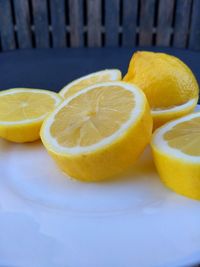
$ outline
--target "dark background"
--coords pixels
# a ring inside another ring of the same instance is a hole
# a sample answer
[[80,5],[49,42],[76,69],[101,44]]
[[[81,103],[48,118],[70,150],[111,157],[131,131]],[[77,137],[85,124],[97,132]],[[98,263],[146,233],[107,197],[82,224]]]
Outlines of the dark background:
[[[144,48],[102,48],[104,49],[96,48],[65,48],[61,49],[26,49],[9,52],[0,53],[0,90],[16,87],[27,87],[47,89],[51,90],[58,91],[66,84],[74,79],[98,70],[109,68],[119,68],[124,74],[126,73],[129,61],[134,51]],[[187,64],[193,71],[199,83],[200,83],[200,53],[188,50],[169,48],[150,47],[148,50],[165,52],[177,56]]]

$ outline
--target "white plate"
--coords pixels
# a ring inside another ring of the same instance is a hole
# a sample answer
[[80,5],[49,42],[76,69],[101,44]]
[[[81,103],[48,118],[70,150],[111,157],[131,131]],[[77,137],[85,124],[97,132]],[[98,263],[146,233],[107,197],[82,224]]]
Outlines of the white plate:
[[48,155],[40,142],[24,145],[14,144],[0,140],[0,147],[0,266],[39,267],[122,267],[138,266],[143,267],[184,266],[200,261],[200,202],[185,198],[174,193],[163,186],[154,168],[149,147],[145,152],[137,164],[118,181],[106,183],[82,183],[71,180],[62,174]]

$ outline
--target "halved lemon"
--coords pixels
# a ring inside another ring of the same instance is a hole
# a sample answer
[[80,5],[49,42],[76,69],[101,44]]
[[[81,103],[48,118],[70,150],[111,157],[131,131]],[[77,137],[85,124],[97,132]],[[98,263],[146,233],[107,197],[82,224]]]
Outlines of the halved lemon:
[[12,88],[14,89],[5,90],[0,93],[0,137],[15,142],[29,142],[34,141],[40,138],[39,134],[40,128],[47,114],[55,108],[63,99],[56,93],[45,90],[34,89],[24,88]]
[[161,178],[166,185],[173,190],[178,193],[192,198],[200,200],[200,112],[197,112],[178,119],[168,123],[160,128],[156,130],[153,136],[151,144],[155,161],[156,166]]
[[104,70],[89,74],[73,81],[62,88],[60,92],[59,92],[62,97],[67,98],[73,95],[81,90],[94,84],[102,82],[117,81],[121,80],[122,77],[121,72],[120,70],[116,69],[106,69],[108,70]]
[[198,101],[198,98],[194,98],[181,105],[174,106],[167,108],[153,108],[151,109],[151,113],[153,117],[154,125],[153,125],[155,130],[156,129],[161,126],[167,122],[184,116],[194,111]]
[[149,102],[152,112],[154,123],[154,129],[155,129],[169,121],[188,114],[193,111],[198,101],[199,91],[199,87],[196,79],[193,73],[185,63],[176,57],[163,53],[158,53],[146,51],[139,51],[134,53],[131,59],[127,73],[123,79],[125,81],[134,84],[143,90]]
[[133,163],[150,141],[152,130],[152,119],[149,106],[145,96],[141,90],[134,86],[123,82],[108,82],[94,85],[80,91],[73,96],[67,99],[51,114],[46,119],[41,129],[41,138],[45,147],[61,169],[67,174],[80,180],[89,181],[99,181],[110,177],[121,172]]

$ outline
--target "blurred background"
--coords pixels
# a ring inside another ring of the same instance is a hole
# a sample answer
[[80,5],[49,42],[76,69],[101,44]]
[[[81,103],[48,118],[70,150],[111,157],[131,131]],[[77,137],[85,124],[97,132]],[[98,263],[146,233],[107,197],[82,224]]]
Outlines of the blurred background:
[[196,50],[200,49],[200,0],[0,0],[0,52],[4,51],[27,48],[68,47],[110,47],[141,46],[159,46],[191,49]]

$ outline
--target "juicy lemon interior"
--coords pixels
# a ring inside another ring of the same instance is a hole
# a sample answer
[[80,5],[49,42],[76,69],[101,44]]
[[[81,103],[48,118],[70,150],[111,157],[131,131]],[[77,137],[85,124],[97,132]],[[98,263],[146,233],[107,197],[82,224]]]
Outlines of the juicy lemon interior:
[[168,132],[164,134],[164,139],[169,143],[167,144],[171,147],[179,150],[186,154],[193,156],[200,156],[200,118],[194,118],[189,121],[187,121],[180,123],[175,126]]
[[71,96],[76,93],[82,89],[90,86],[97,83],[110,81],[111,79],[110,74],[106,73],[104,74],[98,75],[94,75],[90,77],[84,79],[76,83],[70,87],[64,95],[65,98],[67,98]]
[[94,88],[94,89],[80,95],[73,99],[57,113],[50,129],[51,134],[61,146],[67,147],[86,146],[92,145],[111,135],[119,129],[129,118],[135,104],[134,96],[131,92],[119,86],[115,86],[103,87],[99,86]]
[[54,108],[55,102],[51,97],[45,94],[39,93],[34,93],[18,92],[20,93],[2,95],[0,98],[0,121],[5,121],[7,122],[20,121],[28,119],[34,119],[39,117],[43,115],[50,110]]

